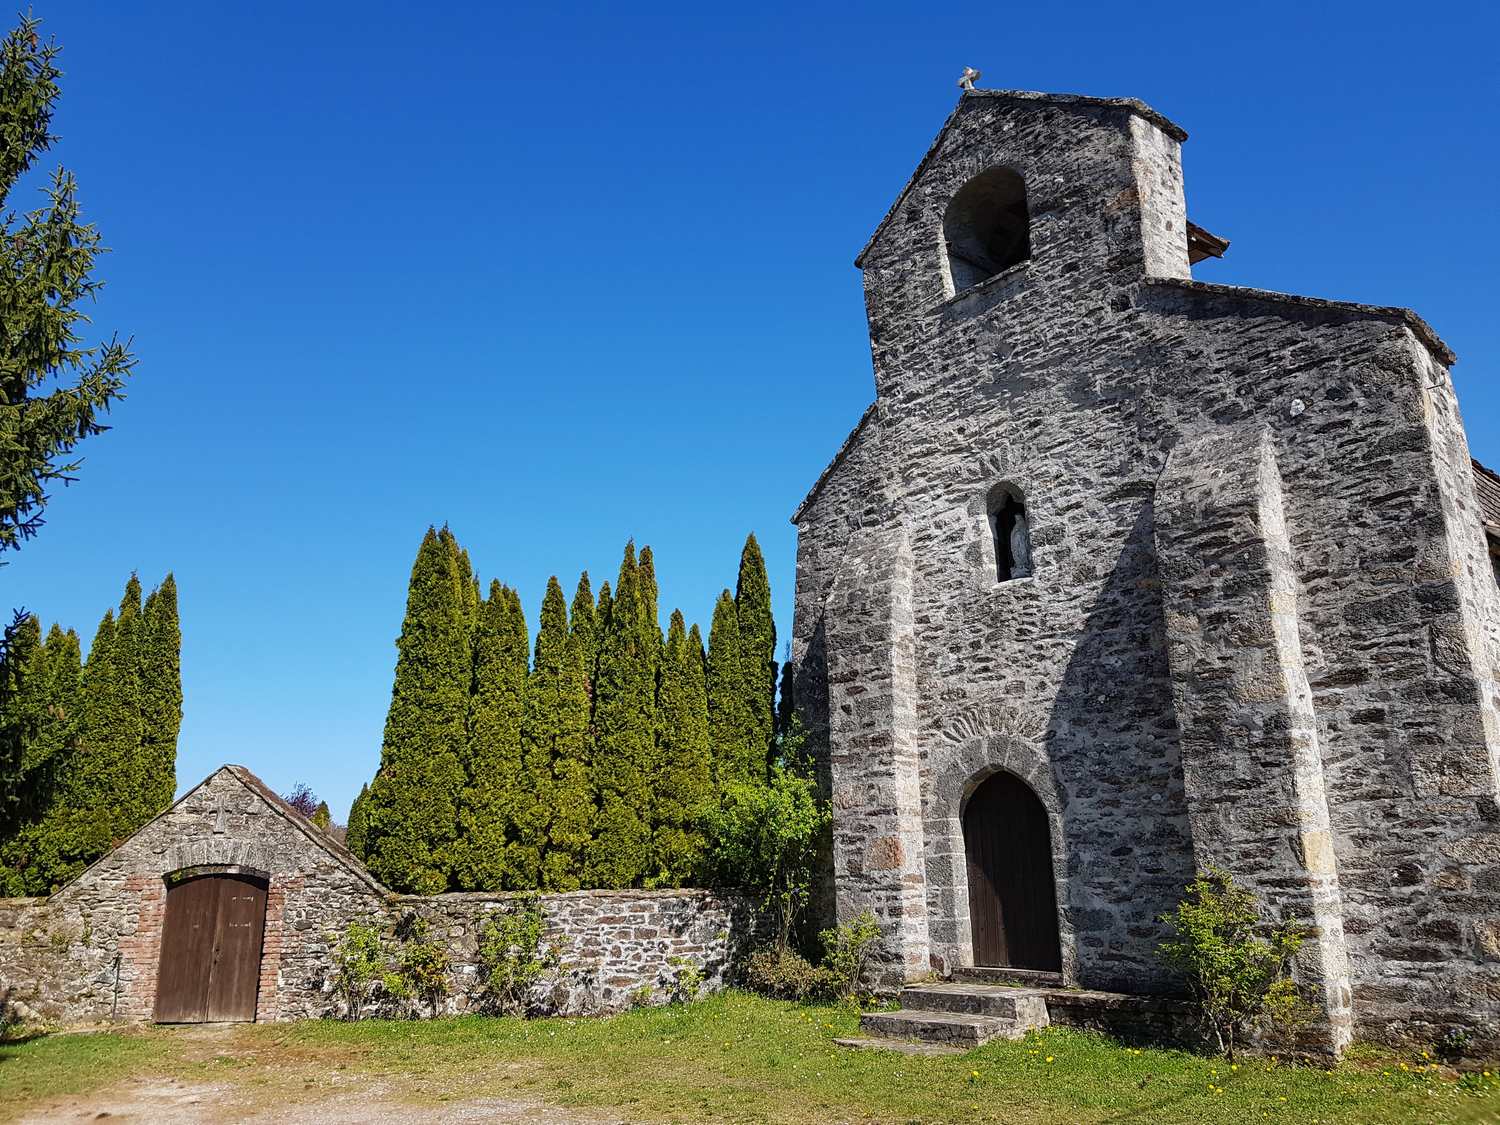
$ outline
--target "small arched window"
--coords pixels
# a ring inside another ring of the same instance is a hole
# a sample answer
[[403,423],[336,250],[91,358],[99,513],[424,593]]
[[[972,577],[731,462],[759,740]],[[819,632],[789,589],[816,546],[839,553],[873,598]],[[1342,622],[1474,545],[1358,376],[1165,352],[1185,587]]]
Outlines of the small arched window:
[[992,489],[987,502],[988,521],[993,539],[994,554],[998,582],[1031,576],[1033,572],[1029,527],[1024,498],[1019,489],[1009,484],[1001,484]]
[[977,285],[1030,257],[1029,218],[1025,184],[1021,176],[1009,168],[997,167],[988,170],[970,180],[953,196],[944,215],[943,226],[949,273],[955,294]]

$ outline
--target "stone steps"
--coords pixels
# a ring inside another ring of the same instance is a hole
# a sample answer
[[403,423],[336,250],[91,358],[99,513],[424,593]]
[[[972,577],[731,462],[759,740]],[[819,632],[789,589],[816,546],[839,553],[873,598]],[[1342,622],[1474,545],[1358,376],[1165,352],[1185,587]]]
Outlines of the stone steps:
[[1037,990],[982,984],[937,982],[907,986],[900,994],[899,999],[903,1009],[923,1011],[939,1011],[1007,1019],[1031,1028],[1048,1027],[1049,1019],[1045,993]]
[[860,1050],[883,1050],[911,1056],[943,1056],[964,1054],[968,1048],[940,1043],[918,1041],[880,1037],[847,1037],[833,1039],[835,1045],[846,1048]]
[[1042,989],[1065,987],[1061,973],[1017,968],[981,966],[977,967],[955,967],[952,971],[953,981],[963,982],[1018,985]]
[[[907,985],[899,995],[901,1010],[866,1013],[861,1019],[862,1036],[836,1040],[839,1045],[854,1048],[894,1050],[912,1054],[940,1054],[967,1051],[997,1038],[1019,1039],[1028,1032],[1056,1024],[1115,1033],[1138,1034],[1145,1029],[1165,1041],[1173,1041],[1190,1020],[1190,1009],[1181,1000],[1066,988],[1050,983],[1057,975],[1023,970],[995,969],[955,970],[955,978],[981,975],[981,980],[959,979]],[[994,983],[992,974],[1007,980],[1025,979],[1040,982],[1036,986]]]
[[1027,1029],[1014,1020],[1003,1017],[977,1015],[961,1012],[903,1009],[898,1011],[866,1013],[861,1019],[861,1029],[875,1038],[891,1040],[914,1040],[926,1043],[936,1043],[966,1049],[977,1047],[996,1038],[1019,1038]]

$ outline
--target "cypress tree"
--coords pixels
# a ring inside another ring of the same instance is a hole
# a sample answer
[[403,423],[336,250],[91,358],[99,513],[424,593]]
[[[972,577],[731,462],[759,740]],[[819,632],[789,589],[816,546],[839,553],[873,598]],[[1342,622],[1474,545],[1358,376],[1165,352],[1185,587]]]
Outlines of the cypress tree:
[[466,580],[457,544],[446,527],[439,532],[427,529],[412,569],[380,765],[367,797],[366,856],[372,872],[395,889],[416,893],[438,893],[448,888],[464,778],[462,762],[466,747],[468,699],[472,676],[470,641],[472,578]]
[[570,637],[576,640],[579,648],[583,668],[590,682],[590,697],[592,698],[592,681],[595,669],[598,639],[595,600],[591,587],[589,574],[586,569],[580,576],[570,610]]
[[542,865],[548,848],[554,798],[553,785],[555,760],[561,752],[567,718],[562,700],[568,662],[569,641],[566,598],[555,576],[549,578],[541,609],[531,676],[527,690],[524,730],[524,764],[522,807],[517,816],[518,839],[516,868],[520,887],[535,888],[542,886]]
[[596,665],[605,634],[609,627],[613,614],[613,596],[610,583],[606,581],[601,585],[595,616],[595,657]]
[[589,677],[586,671],[585,646],[577,631],[570,634],[558,691],[556,740],[552,750],[551,802],[548,847],[544,860],[543,885],[547,890],[562,891],[578,889],[582,884],[596,818],[594,789],[590,767],[590,712]]
[[181,636],[178,614],[177,591],[174,576],[170,572],[146,600],[138,646],[138,668],[142,726],[141,759],[145,800],[153,815],[170,804],[176,785],[175,765],[183,702],[180,662]]
[[610,619],[601,641],[594,716],[595,738],[593,773],[599,796],[599,815],[587,867],[591,885],[609,888],[632,886],[648,870],[649,857],[650,772],[655,753],[654,686],[651,680],[652,657],[645,650],[639,568],[632,542],[626,548],[614,594]]
[[[51,854],[46,845],[47,829],[56,825],[57,787],[69,764],[80,687],[81,665],[78,636],[54,624],[43,643],[34,646],[24,634],[8,651],[6,660],[19,662],[19,673],[0,719],[0,734],[14,750],[18,767],[11,794],[8,823],[0,828],[0,896],[46,894],[51,888]],[[29,648],[29,660],[22,655]]]
[[653,791],[653,885],[677,887],[691,882],[701,871],[705,845],[702,825],[714,797],[711,774],[704,653],[696,626],[689,636],[680,610],[672,613],[663,657],[658,707],[660,765]]
[[363,860],[365,854],[367,821],[365,808],[369,789],[369,785],[365,783],[352,803],[348,816],[345,841],[346,847],[357,857]]
[[735,604],[740,643],[744,700],[743,708],[746,724],[747,755],[759,752],[763,760],[762,770],[769,762],[773,745],[777,666],[775,658],[776,634],[768,576],[760,547],[753,533],[747,537],[742,551],[735,595]]
[[517,885],[511,866],[518,792],[522,784],[522,738],[528,670],[529,637],[522,608],[515,592],[495,580],[480,607],[473,641],[474,679],[468,714],[468,739],[465,760],[466,784],[460,817],[461,833],[456,845],[455,882],[463,890],[501,890]]
[[746,712],[743,664],[737,614],[731,594],[726,588],[717,601],[711,623],[707,662],[707,685],[709,728],[716,783],[721,789],[733,782],[744,783],[761,780],[764,772],[763,765],[756,767],[759,756],[749,737],[750,722]]
[[331,823],[331,814],[326,801],[320,801],[310,819],[313,824],[325,833],[329,830]]
[[16,832],[24,818],[23,795],[26,760],[40,726],[32,698],[43,655],[40,622],[34,615],[19,616],[5,631],[3,648],[0,652],[0,842],[8,841]]

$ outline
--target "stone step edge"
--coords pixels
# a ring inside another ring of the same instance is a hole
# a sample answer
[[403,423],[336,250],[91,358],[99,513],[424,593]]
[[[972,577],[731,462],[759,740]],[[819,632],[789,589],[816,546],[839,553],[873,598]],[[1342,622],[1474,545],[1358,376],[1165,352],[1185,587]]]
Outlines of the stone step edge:
[[940,1056],[963,1055],[972,1049],[949,1044],[908,1040],[886,1037],[840,1037],[833,1040],[834,1044],[847,1049],[860,1050],[886,1051],[915,1056]]
[[920,1009],[900,1009],[895,1011],[866,1013],[861,1019],[861,1029],[875,1037],[933,1042],[962,1042],[970,1046],[979,1046],[995,1038],[1018,1038],[1025,1031],[1018,1021],[1005,1017]]
[[[939,1011],[1006,1019],[1041,1028],[1049,1025],[1047,990],[970,982],[929,982],[903,986],[898,996],[903,1008]],[[971,1011],[958,1005],[968,1001],[984,1009],[994,1004],[1010,1009],[1006,1011]]]

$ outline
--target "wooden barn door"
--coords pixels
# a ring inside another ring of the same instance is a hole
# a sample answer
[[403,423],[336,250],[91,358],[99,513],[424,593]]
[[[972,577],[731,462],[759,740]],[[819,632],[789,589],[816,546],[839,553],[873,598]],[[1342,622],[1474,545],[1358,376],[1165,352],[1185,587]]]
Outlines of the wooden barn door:
[[253,1021],[255,1017],[266,906],[266,882],[238,874],[209,874],[183,880],[169,888],[163,930],[155,1012],[157,1023],[182,1023]]
[[1059,971],[1061,964],[1049,824],[1045,809],[1030,788],[1012,775],[999,773],[984,782],[968,801],[963,817],[975,965]]

